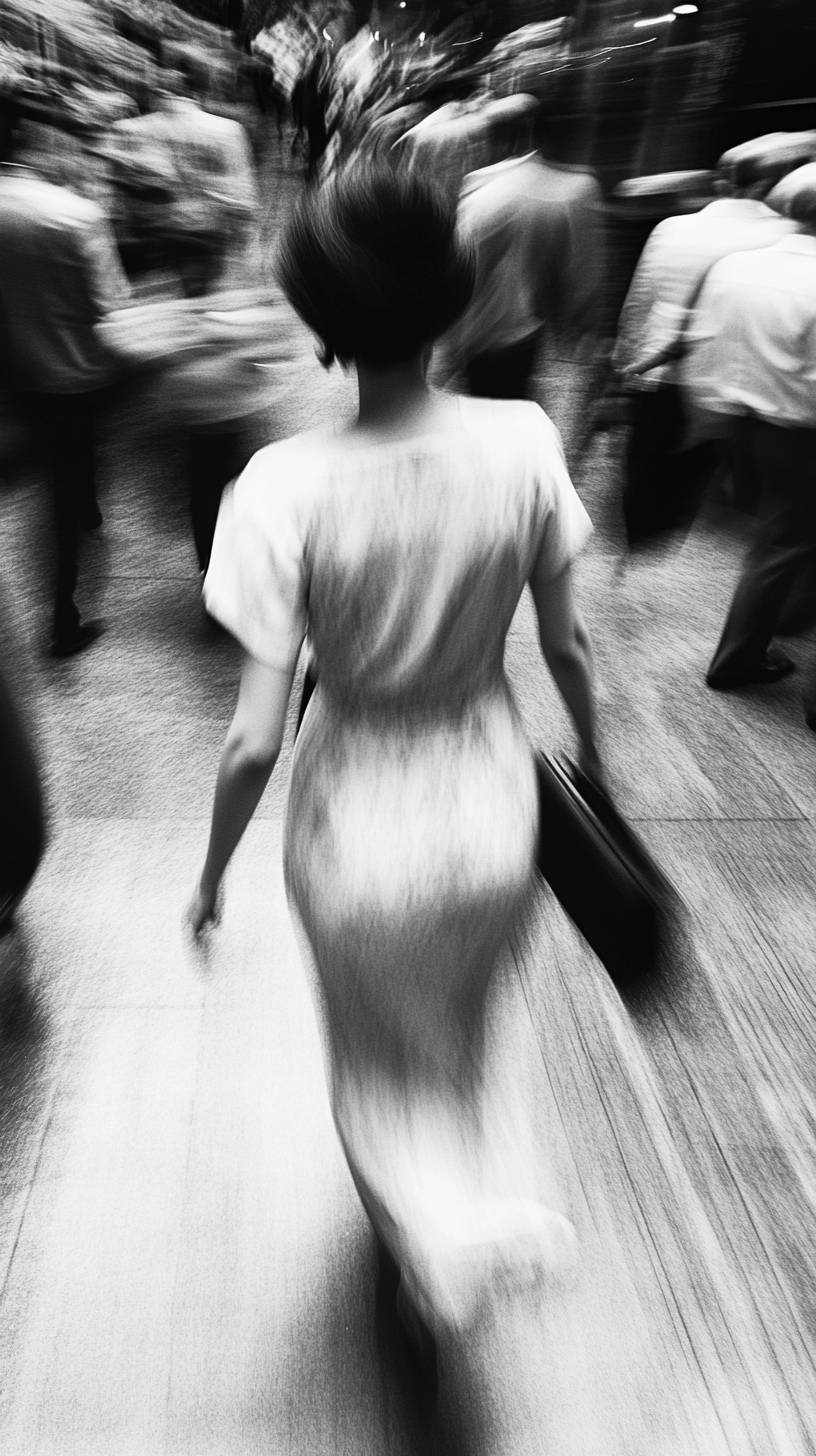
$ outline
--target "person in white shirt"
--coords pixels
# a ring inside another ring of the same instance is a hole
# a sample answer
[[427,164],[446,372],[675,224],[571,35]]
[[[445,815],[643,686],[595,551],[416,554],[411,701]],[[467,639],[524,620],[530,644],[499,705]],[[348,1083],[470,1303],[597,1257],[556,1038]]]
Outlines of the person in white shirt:
[[720,196],[696,213],[666,218],[651,233],[635,271],[620,317],[612,364],[626,383],[631,405],[630,429],[626,445],[623,510],[629,546],[639,545],[692,519],[706,487],[722,462],[715,440],[717,429],[691,429],[682,393],[678,389],[678,357],[683,351],[697,296],[711,267],[721,258],[737,252],[767,247],[795,230],[795,225],[766,204],[765,196],[780,177],[813,155],[813,138],[774,134],[743,143],[722,155],[718,163]]
[[645,389],[670,376],[672,365],[656,363],[676,341],[688,322],[688,304],[709,268],[720,258],[739,251],[770,246],[780,237],[794,231],[794,225],[766,202],[767,196],[779,179],[816,156],[816,140],[811,132],[802,136],[778,133],[754,139],[726,151],[717,163],[719,196],[696,213],[666,218],[654,228],[641,255],[620,316],[613,361],[617,370]]
[[[774,681],[794,670],[790,657],[770,645],[788,596],[802,575],[816,571],[816,163],[810,163],[789,176],[783,195],[786,214],[800,229],[765,249],[732,255],[712,267],[699,299],[690,336],[690,352],[684,368],[687,387],[697,407],[723,420],[730,436],[738,491],[744,490],[758,502],[760,520],[706,679],[710,687],[721,689]],[[807,716],[816,719],[816,691],[808,690]]]

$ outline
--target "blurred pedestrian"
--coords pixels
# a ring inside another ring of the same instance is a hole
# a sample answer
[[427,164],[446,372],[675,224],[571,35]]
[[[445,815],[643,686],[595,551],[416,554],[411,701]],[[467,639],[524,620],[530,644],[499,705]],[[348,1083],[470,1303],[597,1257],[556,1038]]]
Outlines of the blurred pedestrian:
[[789,656],[770,645],[789,594],[804,574],[812,585],[816,576],[816,162],[791,173],[785,194],[787,216],[800,228],[766,249],[734,254],[718,262],[710,271],[697,305],[687,366],[687,384],[699,406],[724,420],[730,436],[737,491],[757,500],[758,524],[707,678],[709,686],[720,689],[777,681],[795,668]]
[[[146,98],[143,114],[117,122],[111,129],[110,156],[123,194],[130,194],[136,235],[143,244],[153,241],[163,263],[176,271],[186,295],[200,296],[226,286],[247,283],[259,264],[259,198],[250,141],[241,123],[205,109],[210,79],[206,64],[190,49],[176,55],[178,70],[165,72],[155,93]],[[154,235],[145,237],[141,209]]]
[[527,1290],[572,1259],[574,1233],[565,1217],[520,1194],[507,1175],[509,1163],[529,1174],[530,1152],[518,1128],[492,1122],[482,1099],[486,994],[530,893],[538,822],[535,765],[502,667],[506,637],[526,580],[532,585],[544,655],[577,728],[586,769],[599,775],[589,641],[573,596],[572,564],[591,528],[568,476],[556,431],[535,403],[474,401],[431,391],[424,375],[429,347],[468,303],[473,264],[457,239],[454,209],[425,182],[365,164],[304,197],[283,237],[281,282],[302,319],[323,343],[325,359],[357,368],[360,413],[353,423],[279,442],[257,454],[223,504],[204,596],[209,610],[242,641],[247,653],[235,714],[219,769],[209,847],[188,915],[196,934],[217,916],[223,875],[278,759],[295,663],[308,631],[319,679],[296,741],[285,833],[285,874],[289,901],[322,985],[334,1117],[356,1186],[381,1242],[401,1272],[398,1299],[404,1325],[432,1361],[427,1328],[462,1331],[498,1289],[499,1274]]
[[718,163],[717,198],[695,213],[667,218],[652,231],[636,268],[620,317],[612,364],[625,381],[631,405],[624,464],[623,511],[629,546],[636,546],[692,521],[705,489],[721,466],[717,420],[690,420],[678,370],[699,291],[708,271],[718,259],[740,251],[766,247],[795,230],[795,225],[765,204],[764,197],[780,176],[803,161],[803,145],[775,135],[746,142],[723,154]]
[[[530,398],[541,344],[545,334],[565,343],[580,395],[588,365],[595,355],[604,266],[601,195],[597,181],[588,171],[549,160],[533,147],[540,107],[533,97],[515,96],[491,103],[485,114],[494,154],[503,159],[470,175],[464,183],[459,210],[459,225],[475,249],[477,273],[472,302],[441,345],[441,369],[463,373],[472,394],[493,398]],[[586,410],[576,402],[574,420],[586,418]]]
[[13,160],[19,151],[22,116],[16,97],[8,92],[0,98],[0,328],[6,374],[30,423],[32,444],[40,456],[51,501],[56,562],[51,654],[66,657],[89,646],[101,632],[100,622],[81,622],[74,598],[77,581],[80,531],[101,525],[96,483],[96,440],[99,414],[117,361],[105,345],[98,327],[109,312],[127,301],[128,291],[108,221],[99,206],[64,187],[55,186]]

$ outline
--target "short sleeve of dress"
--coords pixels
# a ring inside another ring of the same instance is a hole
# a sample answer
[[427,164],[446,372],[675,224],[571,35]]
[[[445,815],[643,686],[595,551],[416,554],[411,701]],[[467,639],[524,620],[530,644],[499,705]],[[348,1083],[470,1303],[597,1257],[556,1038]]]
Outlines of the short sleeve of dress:
[[266,459],[268,451],[260,451],[223,496],[203,593],[206,610],[234,635],[250,655],[266,665],[286,670],[294,668],[306,631],[307,618],[303,535],[296,497]]
[[533,406],[535,417],[531,445],[538,497],[539,542],[535,558],[535,569],[548,580],[557,577],[583,549],[593,529],[589,516],[578,495],[569,475],[559,433],[550,420],[538,406]]

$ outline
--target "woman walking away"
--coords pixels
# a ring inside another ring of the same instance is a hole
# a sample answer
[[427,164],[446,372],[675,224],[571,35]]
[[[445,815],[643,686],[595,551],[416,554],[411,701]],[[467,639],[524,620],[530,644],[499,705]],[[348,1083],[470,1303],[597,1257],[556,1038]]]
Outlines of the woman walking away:
[[531,891],[538,815],[534,760],[503,670],[505,640],[524,585],[532,584],[544,655],[575,724],[587,772],[602,773],[596,749],[589,642],[574,601],[570,564],[590,533],[589,521],[568,477],[556,430],[536,404],[437,395],[425,381],[429,348],[467,304],[474,268],[456,235],[454,211],[429,185],[367,164],[305,195],[283,235],[280,262],[282,284],[301,317],[322,342],[325,361],[357,368],[360,407],[355,423],[275,443],[255,455],[222,506],[205,592],[206,606],[247,649],[237,705],[221,761],[206,860],[187,917],[195,935],[216,918],[221,879],[278,758],[295,662],[308,631],[318,682],[296,742],[286,822],[284,860],[288,899],[321,983],[334,1118],[357,1189],[385,1251],[400,1271],[399,1309],[414,1333],[464,1331],[492,1290],[536,1283],[570,1261],[574,1234],[567,1219],[507,1186],[506,1126],[498,1140],[482,1116],[485,994]]

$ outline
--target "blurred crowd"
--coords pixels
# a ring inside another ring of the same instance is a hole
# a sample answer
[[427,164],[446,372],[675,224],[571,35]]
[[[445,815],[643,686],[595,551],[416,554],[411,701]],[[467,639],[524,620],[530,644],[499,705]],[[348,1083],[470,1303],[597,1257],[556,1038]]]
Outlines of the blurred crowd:
[[[436,180],[456,208],[477,260],[472,303],[434,352],[432,371],[437,382],[496,399],[533,396],[542,344],[554,338],[571,379],[565,433],[568,459],[576,474],[595,432],[615,427],[625,435],[619,489],[627,545],[633,553],[684,530],[710,493],[749,520],[752,546],[706,680],[715,690],[771,682],[792,671],[793,661],[771,643],[777,633],[808,630],[816,619],[816,239],[816,133],[788,132],[752,138],[700,167],[630,180],[613,189],[576,158],[575,134],[564,124],[564,86],[588,75],[571,16],[528,25],[486,43],[457,21],[431,35],[415,25],[387,35],[341,0],[322,8],[299,5],[250,25],[249,6],[237,7],[234,32],[208,24],[171,6],[108,7],[66,6],[56,14],[4,2],[0,55],[0,407],[6,452],[17,431],[38,456],[51,504],[54,567],[49,652],[63,658],[92,645],[103,624],[82,620],[77,604],[80,534],[102,525],[94,462],[100,417],[136,383],[155,381],[185,446],[196,566],[206,570],[222,490],[249,458],[269,396],[281,352],[263,191],[276,167],[302,168],[306,186],[373,158]],[[807,722],[816,729],[816,665],[804,690]],[[636,223],[621,251],[620,217],[628,204]],[[660,215],[638,259],[630,239]]]

